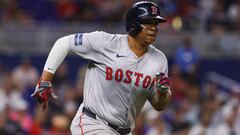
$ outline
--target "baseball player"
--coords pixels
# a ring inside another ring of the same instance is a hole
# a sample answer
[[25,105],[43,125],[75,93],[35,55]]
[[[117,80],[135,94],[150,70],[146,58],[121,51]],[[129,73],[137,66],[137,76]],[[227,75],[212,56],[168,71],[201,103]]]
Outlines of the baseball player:
[[32,96],[46,108],[49,98],[57,99],[52,90],[51,81],[57,68],[62,62],[70,51],[84,58],[89,60],[88,68],[86,74],[84,88],[84,99],[78,110],[76,115],[71,124],[70,130],[73,135],[124,135],[129,134],[134,127],[134,121],[140,112],[147,99],[155,109],[159,111],[163,110],[168,104],[171,98],[171,93],[169,84],[167,59],[163,53],[150,44],[156,39],[158,31],[158,24],[166,21],[160,14],[159,8],[155,3],[144,1],[133,4],[127,13],[126,18],[126,29],[128,33],[124,35],[118,34],[111,34],[101,31],[97,31],[89,33],[80,33],[67,36],[58,39],[51,50],[44,67],[44,70]]

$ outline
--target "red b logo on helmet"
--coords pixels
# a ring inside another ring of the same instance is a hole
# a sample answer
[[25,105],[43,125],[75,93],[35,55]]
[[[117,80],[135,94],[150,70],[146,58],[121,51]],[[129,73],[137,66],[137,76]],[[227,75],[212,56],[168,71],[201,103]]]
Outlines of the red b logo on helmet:
[[157,15],[157,10],[158,10],[155,6],[151,6],[151,12],[153,15]]

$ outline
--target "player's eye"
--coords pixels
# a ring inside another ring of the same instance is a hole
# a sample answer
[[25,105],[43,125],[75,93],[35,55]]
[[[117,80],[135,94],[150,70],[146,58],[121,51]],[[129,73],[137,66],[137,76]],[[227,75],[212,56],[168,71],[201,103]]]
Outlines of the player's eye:
[[153,20],[147,19],[145,20],[141,20],[140,23],[145,25],[149,24],[152,25],[150,24],[154,25],[158,25],[159,24],[158,20]]

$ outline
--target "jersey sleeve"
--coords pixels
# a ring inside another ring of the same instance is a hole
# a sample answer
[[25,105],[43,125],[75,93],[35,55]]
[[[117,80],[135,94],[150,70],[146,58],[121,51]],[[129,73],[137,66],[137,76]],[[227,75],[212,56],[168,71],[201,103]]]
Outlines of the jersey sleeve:
[[68,48],[70,48],[68,42],[68,37],[66,36],[67,37],[63,37],[57,40],[53,46],[49,54],[44,67],[44,70],[50,72],[50,73],[54,74],[58,67],[60,65],[67,55],[70,49]]
[[94,32],[90,33],[81,33],[69,35],[61,38],[56,41],[49,54],[46,63],[45,62],[44,70],[54,74],[58,67],[62,62],[68,54],[69,52],[73,52],[77,54],[86,59],[90,59],[96,61],[100,61],[102,56],[98,54],[102,53],[105,46],[108,38],[106,38],[107,33],[101,32]]
[[108,43],[107,36],[108,34],[104,32],[98,31],[94,31],[96,32],[86,33],[81,33],[70,35],[69,39],[70,45],[70,50],[74,53],[86,59],[91,59],[89,60],[97,61],[100,59],[98,54],[101,54],[104,50],[104,49]]

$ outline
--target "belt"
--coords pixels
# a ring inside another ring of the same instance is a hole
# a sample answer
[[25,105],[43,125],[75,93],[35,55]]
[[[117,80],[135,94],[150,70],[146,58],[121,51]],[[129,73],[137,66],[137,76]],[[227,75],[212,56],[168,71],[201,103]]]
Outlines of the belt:
[[[131,128],[126,128],[118,127],[112,124],[107,122],[108,126],[112,128],[120,134],[123,135],[127,135],[129,132],[130,134]],[[86,107],[83,107],[83,111],[82,112],[86,115],[94,119],[98,118],[96,117],[97,115],[90,110],[85,108]]]

